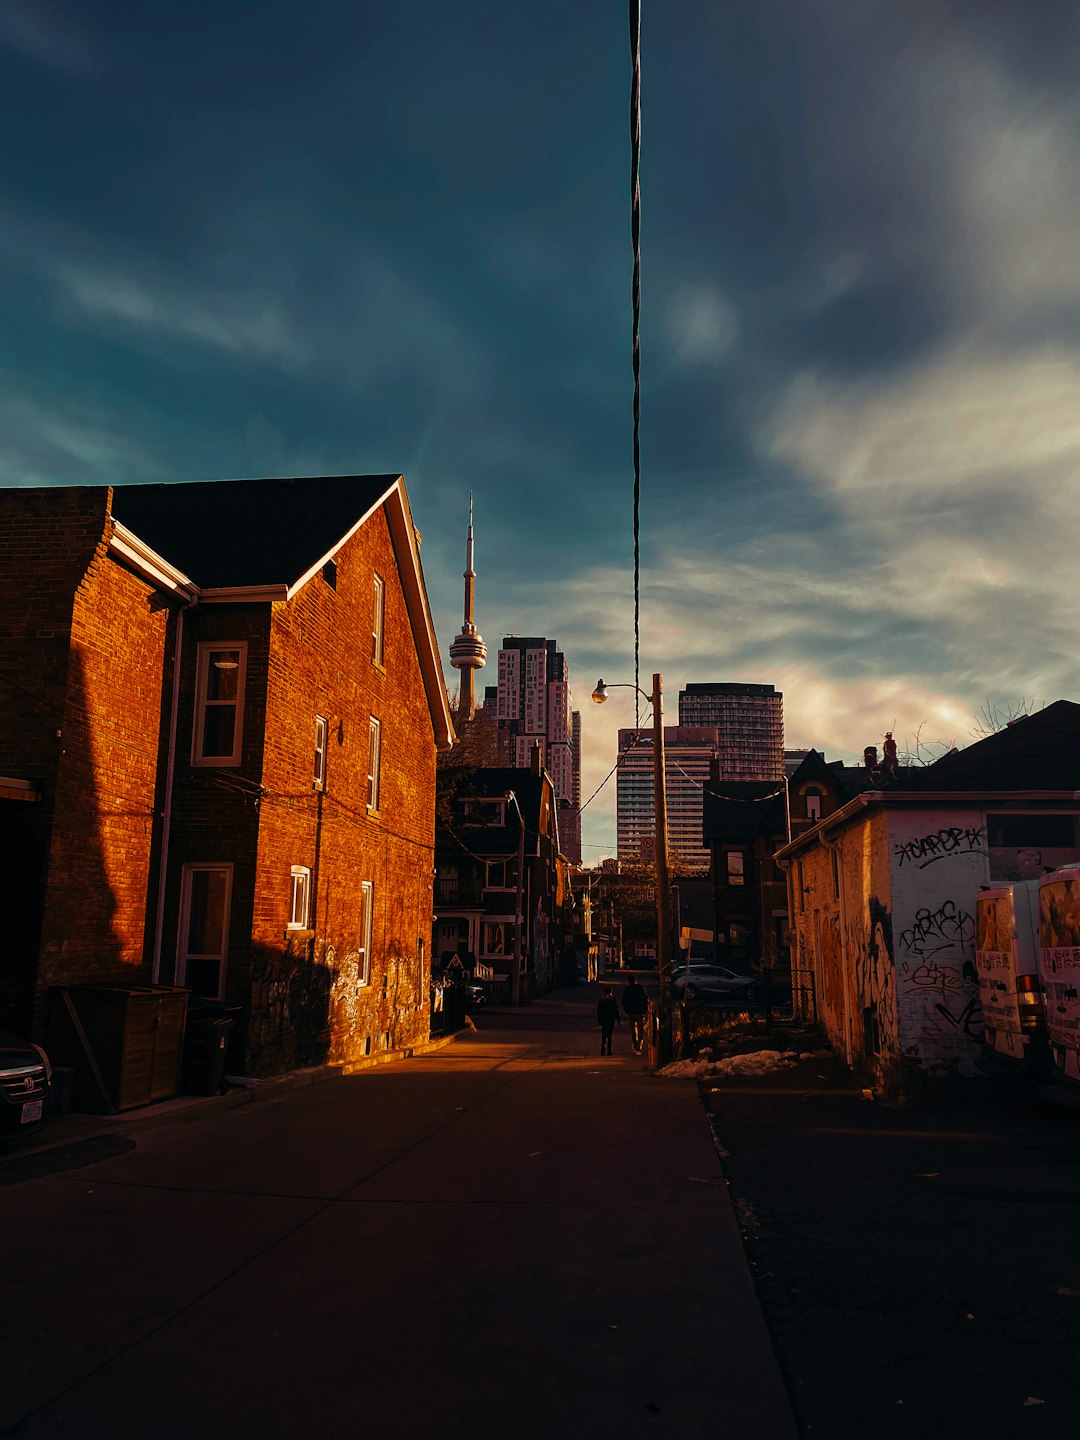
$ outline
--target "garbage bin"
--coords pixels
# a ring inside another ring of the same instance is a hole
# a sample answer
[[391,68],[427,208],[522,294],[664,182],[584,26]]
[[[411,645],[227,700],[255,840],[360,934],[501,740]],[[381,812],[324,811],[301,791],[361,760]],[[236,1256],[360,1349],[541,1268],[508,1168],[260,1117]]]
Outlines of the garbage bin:
[[182,1093],[193,1095],[213,1095],[221,1092],[224,1086],[225,1064],[229,1035],[233,1028],[234,1021],[226,1016],[203,1014],[189,1016],[185,1038],[180,1088]]

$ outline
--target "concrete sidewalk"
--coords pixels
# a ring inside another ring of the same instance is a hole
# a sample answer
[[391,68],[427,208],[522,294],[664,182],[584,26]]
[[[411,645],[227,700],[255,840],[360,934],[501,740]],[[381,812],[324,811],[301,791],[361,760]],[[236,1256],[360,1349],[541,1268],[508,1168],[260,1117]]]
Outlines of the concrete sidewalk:
[[696,1085],[650,1077],[631,1053],[625,1025],[616,1035],[616,1056],[600,1058],[592,988],[553,995],[519,1011],[480,1016],[452,1047],[365,1073],[283,1088],[268,1103],[200,1107],[103,1130],[81,1142],[100,1148],[76,1167],[44,1173],[50,1157],[68,1167],[71,1148],[40,1152],[37,1173],[0,1188],[7,1244],[5,1300],[17,1323],[7,1327],[0,1427],[18,1435],[287,1437],[365,1427],[405,1437],[667,1436],[793,1440],[795,1430]]

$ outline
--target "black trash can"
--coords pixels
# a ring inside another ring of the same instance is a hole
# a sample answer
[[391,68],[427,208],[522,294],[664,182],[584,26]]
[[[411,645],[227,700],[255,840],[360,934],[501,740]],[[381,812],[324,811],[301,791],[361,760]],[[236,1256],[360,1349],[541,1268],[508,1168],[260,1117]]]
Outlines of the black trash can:
[[221,1092],[224,1087],[225,1065],[229,1036],[234,1023],[231,1017],[217,1015],[197,1014],[189,1017],[185,1037],[180,1089],[182,1093],[192,1095],[213,1095]]

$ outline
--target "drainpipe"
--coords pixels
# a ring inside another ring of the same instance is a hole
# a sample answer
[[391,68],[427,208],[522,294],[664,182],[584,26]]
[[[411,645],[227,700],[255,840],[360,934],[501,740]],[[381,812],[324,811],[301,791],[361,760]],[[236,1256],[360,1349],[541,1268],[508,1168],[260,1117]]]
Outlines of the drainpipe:
[[833,854],[837,868],[838,892],[841,931],[840,944],[841,970],[844,998],[844,1023],[845,1057],[848,1068],[853,1069],[853,1053],[851,1037],[850,993],[847,952],[847,920],[845,890],[845,881],[840,840],[825,840],[825,845]]
[[175,757],[185,612],[199,602],[196,596],[177,610],[167,760],[156,910],[152,970],[152,983],[160,984],[160,977],[167,871],[168,867],[172,801],[175,769]]

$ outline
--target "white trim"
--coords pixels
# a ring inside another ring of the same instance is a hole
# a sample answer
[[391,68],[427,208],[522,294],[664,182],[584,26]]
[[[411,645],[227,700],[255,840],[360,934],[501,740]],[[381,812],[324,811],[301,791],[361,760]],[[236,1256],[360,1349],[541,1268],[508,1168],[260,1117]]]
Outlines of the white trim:
[[328,749],[329,743],[329,722],[327,718],[317,714],[315,718],[315,741],[313,763],[313,788],[321,792],[326,790]]
[[[197,645],[196,656],[197,671],[196,678],[195,713],[192,734],[191,762],[193,766],[229,767],[238,766],[242,759],[248,641],[202,641]],[[207,706],[218,703],[206,699],[207,684],[211,653],[235,650],[239,654],[237,694],[234,702],[236,711],[232,753],[228,756],[206,756],[201,753],[204,736]]]
[[[176,952],[176,985],[181,986],[187,984],[187,968],[190,960],[207,961],[218,960],[219,980],[216,999],[224,1000],[228,955],[233,867],[232,862],[191,862],[183,865],[181,873],[181,899]],[[225,890],[223,912],[223,925],[220,950],[216,953],[189,954],[187,948],[187,935],[190,918],[191,883],[194,873],[223,873],[225,877]]]
[[367,811],[369,815],[378,813],[380,808],[381,774],[381,721],[373,715],[369,717],[369,738],[367,792]]
[[379,573],[373,571],[373,645],[372,660],[374,664],[380,667],[384,665],[385,643],[385,614],[386,582]]
[[374,881],[363,881],[360,885],[362,910],[360,920],[360,929],[358,951],[358,964],[357,985],[359,989],[371,986],[371,951],[374,899]]
[[152,584],[180,595],[188,601],[199,599],[199,589],[189,577],[162,557],[125,526],[113,518],[113,529],[108,542],[108,549],[116,556],[122,559]]
[[290,598],[288,587],[282,583],[274,585],[226,587],[216,587],[201,591],[199,598],[204,603],[271,603],[284,601]]
[[[286,927],[286,931],[306,931],[310,929],[311,915],[311,868],[306,866],[294,865],[290,867],[290,887],[289,916]],[[304,884],[299,889],[302,900],[300,919],[296,917],[298,890],[297,882],[302,879]]]

